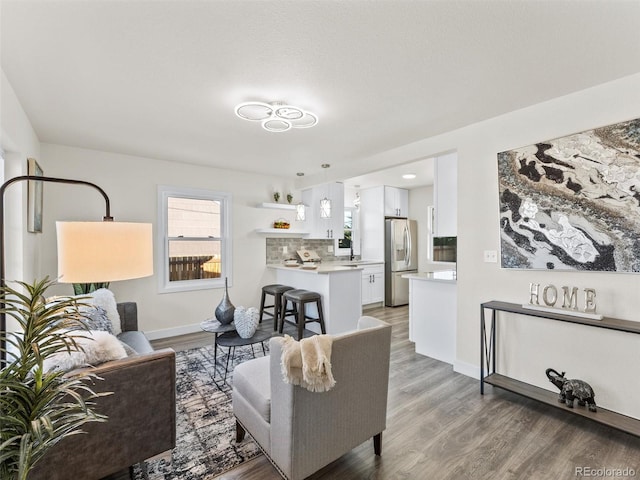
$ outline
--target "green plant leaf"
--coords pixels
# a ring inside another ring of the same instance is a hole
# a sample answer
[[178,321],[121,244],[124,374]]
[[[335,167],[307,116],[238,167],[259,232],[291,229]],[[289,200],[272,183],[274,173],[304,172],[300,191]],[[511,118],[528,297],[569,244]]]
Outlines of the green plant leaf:
[[60,297],[45,302],[45,291],[54,283],[47,278],[32,283],[16,282],[19,288],[1,287],[0,292],[4,304],[3,311],[17,322],[20,332],[0,332],[0,336],[6,343],[7,362],[0,372],[0,478],[26,480],[28,473],[52,446],[68,436],[82,433],[82,428],[87,422],[106,421],[106,417],[95,411],[95,399],[106,394],[96,394],[90,385],[100,378],[87,373],[67,374],[58,371],[48,372],[43,369],[44,360],[53,354],[79,348],[69,331],[89,329],[79,308],[86,305],[82,303],[82,298]]

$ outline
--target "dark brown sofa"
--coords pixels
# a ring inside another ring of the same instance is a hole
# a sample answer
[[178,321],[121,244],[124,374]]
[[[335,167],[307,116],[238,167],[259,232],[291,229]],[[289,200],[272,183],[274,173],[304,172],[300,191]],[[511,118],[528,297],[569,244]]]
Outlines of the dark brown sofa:
[[176,439],[175,380],[175,353],[171,348],[154,351],[143,333],[138,331],[136,303],[130,302],[118,304],[122,328],[119,338],[138,353],[123,359],[104,363],[90,370],[104,380],[95,382],[95,392],[115,392],[111,395],[97,399],[97,411],[108,416],[108,421],[104,423],[91,422],[83,428],[87,433],[68,437],[50,450],[29,475],[29,480],[62,480],[71,479],[96,480],[126,469],[135,464],[174,448]]

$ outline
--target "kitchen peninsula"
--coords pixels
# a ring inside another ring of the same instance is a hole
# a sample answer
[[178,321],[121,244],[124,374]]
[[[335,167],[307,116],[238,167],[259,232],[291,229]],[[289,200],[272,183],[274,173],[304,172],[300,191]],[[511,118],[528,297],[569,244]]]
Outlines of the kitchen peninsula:
[[405,275],[403,277],[409,279],[409,339],[415,343],[415,352],[451,364],[455,361],[456,322],[457,300],[456,271],[440,271]]
[[[362,315],[361,284],[361,279],[363,267],[357,264],[352,265],[324,263],[314,269],[310,269],[300,266],[291,267],[280,264],[268,264],[268,268],[275,270],[277,283],[317,292],[322,295],[322,305],[326,330],[328,334],[337,334],[356,329],[358,318]],[[310,316],[317,317],[317,312],[314,305],[307,305],[307,311]],[[313,331],[320,332],[318,323],[310,323],[305,328]]]

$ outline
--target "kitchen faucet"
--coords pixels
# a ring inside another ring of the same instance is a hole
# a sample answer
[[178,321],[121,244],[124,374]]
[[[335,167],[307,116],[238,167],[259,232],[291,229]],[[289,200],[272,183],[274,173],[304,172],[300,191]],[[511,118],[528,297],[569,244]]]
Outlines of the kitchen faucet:
[[350,245],[350,261],[353,261],[354,259],[353,242],[353,240],[351,240]]

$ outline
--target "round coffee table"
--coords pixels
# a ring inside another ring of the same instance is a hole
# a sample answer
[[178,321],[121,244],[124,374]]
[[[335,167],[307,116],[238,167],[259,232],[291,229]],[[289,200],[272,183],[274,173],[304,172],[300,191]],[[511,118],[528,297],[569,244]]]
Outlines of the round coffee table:
[[218,338],[223,334],[229,332],[235,332],[235,326],[233,322],[228,324],[222,324],[214,318],[211,318],[204,321],[200,324],[202,330],[207,332],[214,333],[214,367],[217,371],[217,354]]
[[264,356],[266,353],[263,342],[271,338],[275,334],[269,329],[264,330],[259,328],[251,338],[241,338],[236,331],[228,331],[216,337],[216,343],[222,347],[227,347],[228,349],[225,367],[224,380],[225,382],[228,371],[229,360],[235,355],[235,347],[244,346],[250,345],[252,349],[252,354],[256,357],[252,346],[257,343],[261,344]]

